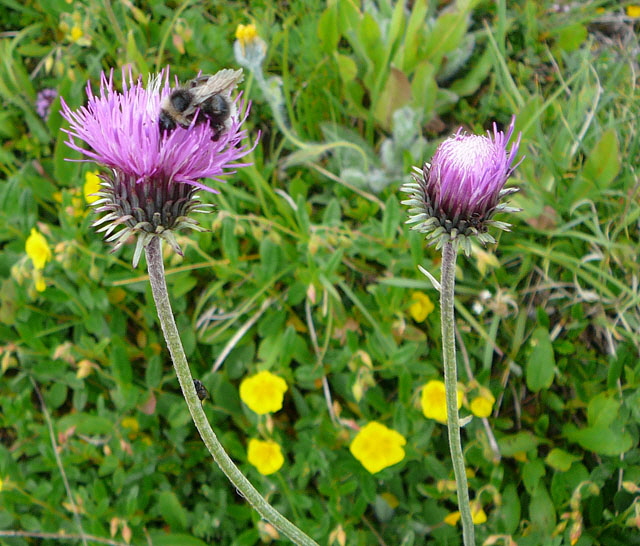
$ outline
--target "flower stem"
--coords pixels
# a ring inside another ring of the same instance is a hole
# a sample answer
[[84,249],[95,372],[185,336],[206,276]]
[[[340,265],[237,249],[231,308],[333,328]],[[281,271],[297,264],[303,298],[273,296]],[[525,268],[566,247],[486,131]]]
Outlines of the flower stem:
[[303,546],[318,546],[317,543],[300,530],[270,505],[239,470],[224,450],[207,420],[194,386],[192,377],[179,335],[168,296],[161,250],[161,241],[159,237],[153,237],[145,249],[147,264],[152,291],[162,329],[182,391],[193,420],[204,443],[215,461],[235,487],[262,517],[273,525],[294,543]]
[[455,270],[457,251],[455,244],[450,241],[444,244],[442,251],[441,282],[440,297],[443,352],[449,444],[457,489],[458,502],[463,530],[463,542],[465,546],[475,546],[474,532],[464,460],[461,443],[460,426],[457,402],[457,373],[455,340],[454,307],[455,283]]

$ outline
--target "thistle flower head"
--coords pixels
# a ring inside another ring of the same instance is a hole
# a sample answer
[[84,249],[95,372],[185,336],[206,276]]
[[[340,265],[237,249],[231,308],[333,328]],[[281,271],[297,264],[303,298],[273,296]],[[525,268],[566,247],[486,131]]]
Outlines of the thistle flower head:
[[506,135],[493,124],[493,134],[481,135],[468,135],[460,128],[455,134],[440,144],[435,153],[430,164],[425,163],[422,168],[414,167],[413,182],[404,185],[400,190],[409,194],[410,198],[402,203],[410,206],[408,223],[415,224],[412,229],[425,233],[427,238],[439,248],[449,241],[460,244],[468,256],[471,248],[470,237],[475,236],[484,244],[496,241],[487,231],[489,225],[508,231],[509,224],[491,219],[496,212],[515,212],[520,210],[500,203],[502,198],[514,192],[517,188],[504,189],[504,185],[517,166],[513,164],[520,142],[520,134],[508,151],[508,144],[514,131],[515,117],[513,117]]
[[101,182],[96,201],[91,204],[102,217],[95,224],[117,251],[132,235],[138,235],[133,261],[135,268],[143,249],[154,236],[162,237],[181,255],[181,251],[172,232],[182,228],[201,229],[189,215],[193,212],[207,212],[206,205],[201,204],[196,194],[198,189],[218,193],[215,189],[202,182],[206,177],[223,183],[221,176],[235,172],[234,168],[246,165],[237,161],[252,150],[244,141],[248,133],[240,128],[248,115],[248,108],[240,115],[232,117],[228,130],[214,140],[208,120],[197,124],[197,115],[188,128],[178,127],[171,131],[161,131],[158,123],[162,101],[175,89],[170,86],[169,69],[150,77],[146,86],[142,82],[123,70],[121,92],[115,89],[112,72],[101,75],[99,94],[94,96],[91,85],[87,85],[88,104],[74,111],[61,99],[62,115],[69,123],[67,146],[86,156],[80,161],[93,161],[107,170],[100,175]]

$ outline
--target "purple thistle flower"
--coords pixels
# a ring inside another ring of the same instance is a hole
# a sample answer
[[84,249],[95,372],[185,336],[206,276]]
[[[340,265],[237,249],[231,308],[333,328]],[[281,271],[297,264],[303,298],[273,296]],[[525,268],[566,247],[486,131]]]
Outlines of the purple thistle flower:
[[[248,132],[240,129],[250,110],[242,102],[239,109],[243,114],[233,116],[227,130],[214,141],[209,122],[197,123],[195,118],[188,128],[178,127],[169,132],[160,131],[158,120],[163,99],[172,92],[168,69],[150,78],[146,88],[139,77],[135,82],[130,71],[122,74],[122,92],[114,90],[113,71],[108,76],[101,74],[99,95],[94,95],[89,82],[87,86],[88,104],[74,111],[61,98],[61,114],[70,124],[66,143],[71,149],[81,152],[86,158],[78,161],[94,161],[110,171],[101,175],[102,181],[98,199],[92,205],[98,213],[106,213],[93,226],[104,224],[97,232],[104,231],[108,242],[115,242],[112,252],[121,247],[133,234],[139,235],[133,261],[135,267],[144,248],[154,236],[162,237],[182,256],[181,250],[172,232],[183,227],[202,231],[196,221],[187,216],[193,212],[207,212],[208,205],[202,205],[195,194],[198,189],[218,193],[215,189],[200,181],[206,177],[223,183],[221,176],[234,173],[236,168],[248,164],[236,162],[254,149],[244,142]],[[112,235],[119,226],[124,228]]]
[[439,249],[448,241],[457,241],[468,255],[470,251],[470,237],[475,236],[484,244],[496,242],[486,229],[490,226],[509,231],[509,224],[491,219],[496,212],[515,212],[519,210],[499,202],[503,197],[515,192],[517,188],[504,189],[505,183],[519,164],[513,165],[513,161],[517,153],[521,136],[507,149],[509,141],[514,131],[515,119],[514,115],[506,135],[493,124],[493,135],[488,131],[486,136],[465,134],[461,128],[451,137],[442,142],[435,152],[430,165],[425,163],[422,169],[414,166],[413,181],[402,186],[401,191],[409,194],[410,198],[402,203],[410,206],[408,223],[415,224],[412,229],[426,234],[427,239]]

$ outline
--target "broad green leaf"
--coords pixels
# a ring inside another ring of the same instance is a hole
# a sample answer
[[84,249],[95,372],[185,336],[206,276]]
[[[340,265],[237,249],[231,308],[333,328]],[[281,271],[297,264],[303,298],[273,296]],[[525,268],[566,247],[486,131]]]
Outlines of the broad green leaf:
[[337,6],[334,5],[329,7],[323,12],[318,21],[317,34],[320,41],[321,49],[324,53],[329,54],[336,50],[340,37],[338,22],[338,15]]
[[549,453],[545,459],[545,463],[556,470],[564,472],[568,471],[572,464],[577,461],[581,460],[581,457],[573,455],[559,448],[554,448]]
[[497,529],[501,532],[509,534],[513,534],[519,526],[521,515],[520,495],[519,495],[515,484],[509,482],[502,493],[502,502],[498,508],[497,513]]
[[542,327],[538,327],[533,333],[531,339],[532,351],[527,362],[525,371],[527,387],[533,392],[539,392],[540,390],[549,388],[553,381],[555,366],[555,359],[552,345],[548,330]]
[[408,77],[403,72],[396,68],[392,67],[389,71],[389,75],[375,105],[374,115],[379,124],[387,130],[391,130],[392,116],[396,109],[400,108],[411,101],[412,96],[410,83]]
[[556,512],[552,500],[549,495],[545,486],[541,484],[535,490],[532,495],[529,507],[529,516],[532,526],[532,531],[537,531],[549,536],[554,530],[556,523]]
[[498,444],[500,448],[500,453],[504,456],[512,456],[517,453],[526,452],[535,449],[541,441],[529,432],[525,431],[516,434],[502,437],[498,439]]
[[535,459],[526,463],[525,464],[522,471],[523,482],[528,492],[534,494],[539,484],[542,483],[541,480],[546,474],[544,465],[540,459]]
[[577,22],[559,29],[556,34],[557,38],[555,45],[554,50],[561,50],[565,52],[575,51],[584,43],[588,35],[587,29],[584,24]]
[[76,427],[75,433],[91,436],[99,436],[113,433],[114,424],[112,419],[91,415],[87,413],[76,413],[67,415],[59,420],[56,427],[58,431],[63,432],[72,426]]
[[467,16],[464,12],[452,13],[448,12],[441,15],[437,20],[426,40],[425,47],[425,58],[429,59],[436,67],[440,67],[443,58],[446,53],[455,49],[459,46],[464,36],[467,26]]
[[591,151],[586,160],[582,173],[585,179],[591,182],[599,189],[606,189],[611,183],[620,171],[621,163],[619,145],[616,131],[612,128],[604,132],[601,138]]
[[618,415],[621,404],[606,393],[601,393],[590,400],[587,410],[587,418],[589,425],[596,427],[608,427],[614,423]]
[[563,429],[563,436],[570,441],[577,443],[586,450],[603,455],[617,456],[629,450],[633,445],[633,440],[630,434],[621,430],[614,430],[610,428],[600,426],[588,427],[579,430],[575,425],[567,424]]
[[176,495],[173,491],[162,491],[158,496],[157,508],[159,511],[162,518],[170,525],[172,529],[181,530],[187,526],[187,514]]
[[350,57],[336,52],[334,56],[338,65],[338,72],[341,79],[344,83],[350,82],[356,78],[358,69],[355,61]]

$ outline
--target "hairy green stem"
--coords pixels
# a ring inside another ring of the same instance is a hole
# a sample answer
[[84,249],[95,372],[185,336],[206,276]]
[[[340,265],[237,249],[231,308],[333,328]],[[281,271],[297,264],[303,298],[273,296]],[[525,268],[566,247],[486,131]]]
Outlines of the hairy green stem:
[[454,310],[455,282],[455,271],[457,252],[456,243],[448,242],[443,246],[442,254],[440,301],[444,369],[449,443],[456,483],[459,508],[463,530],[463,542],[465,546],[475,546],[474,532],[464,460],[461,443],[460,426],[457,402],[457,369],[456,360]]
[[193,380],[182,345],[169,300],[161,251],[161,239],[154,236],[145,249],[148,270],[153,296],[161,326],[182,391],[193,420],[203,441],[217,464],[236,488],[262,517],[269,522],[296,544],[304,546],[318,546],[317,543],[300,530],[270,505],[239,470],[227,454],[217,438],[208,421],[194,387]]

